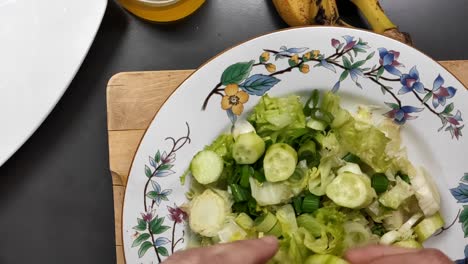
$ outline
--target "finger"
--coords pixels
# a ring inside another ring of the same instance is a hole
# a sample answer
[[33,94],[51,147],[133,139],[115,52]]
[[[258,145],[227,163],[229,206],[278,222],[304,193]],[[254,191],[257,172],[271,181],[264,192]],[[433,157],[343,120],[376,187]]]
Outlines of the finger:
[[224,244],[213,247],[212,258],[220,261],[211,263],[236,264],[241,262],[247,264],[261,264],[265,263],[274,256],[278,248],[278,240],[274,237],[269,236],[261,239],[239,241],[232,243]]
[[376,259],[388,256],[409,253],[416,252],[416,249],[411,249],[399,247],[384,246],[378,245],[366,246],[368,247],[357,248],[350,250],[345,254],[345,259],[352,263],[366,264]]
[[199,264],[204,263],[215,264],[219,263],[226,264],[242,263],[249,264],[263,264],[273,257],[278,249],[278,240],[274,237],[265,237],[261,239],[237,241],[232,243],[220,244],[214,246],[203,248],[199,248],[178,252],[167,259],[164,263],[167,264]]
[[453,264],[453,262],[444,254],[441,251],[433,249],[426,250],[421,250],[416,252],[392,255],[376,259],[370,262],[370,264],[392,264],[396,263],[401,264],[413,264],[417,263],[432,264]]

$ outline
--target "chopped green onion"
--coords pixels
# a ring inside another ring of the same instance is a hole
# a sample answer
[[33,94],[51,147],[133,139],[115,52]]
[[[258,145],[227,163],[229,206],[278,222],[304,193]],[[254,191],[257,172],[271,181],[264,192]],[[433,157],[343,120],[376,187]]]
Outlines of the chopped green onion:
[[231,184],[229,185],[235,202],[240,202],[247,201],[249,198],[249,192],[244,188],[239,185],[235,184]]
[[317,167],[320,161],[320,155],[317,151],[317,148],[315,142],[311,140],[309,140],[300,147],[298,151],[298,160],[306,160],[307,162],[308,167]]
[[282,230],[280,222],[278,221],[274,226],[272,229],[267,232],[266,233],[266,234],[271,236],[275,236],[279,238],[282,234]]
[[385,175],[386,174],[381,173],[377,173],[373,175],[372,180],[372,186],[375,190],[377,194],[383,193],[383,192],[387,191],[389,185],[389,181]]
[[385,234],[387,232],[382,224],[376,224],[378,223],[374,224],[374,226],[372,226],[371,231],[372,233],[376,235],[381,236]]
[[242,228],[245,230],[249,230],[250,229],[254,226],[254,222],[253,221],[250,217],[250,216],[245,213],[241,212],[235,219],[235,222]]
[[239,182],[240,178],[240,166],[234,166],[234,167],[231,171],[233,172],[228,175],[227,180],[228,184],[237,184]]
[[249,185],[249,180],[250,176],[253,176],[254,171],[252,167],[248,165],[243,165],[240,170],[240,180],[239,184],[244,188],[249,188],[250,184]]
[[302,212],[302,206],[303,198],[298,196],[292,199],[294,210],[295,208],[296,215],[300,215]]
[[276,225],[277,221],[277,219],[275,215],[269,212],[266,213],[256,218],[254,222],[255,223],[255,227],[258,232],[263,232],[265,233],[269,231]]
[[[312,91],[311,96],[310,96],[305,104],[303,111],[303,112],[305,116],[309,116],[311,114],[312,110],[312,109],[317,107],[319,101],[320,95],[319,91],[315,89],[315,90]],[[310,103],[312,102],[312,107],[310,107]]]
[[347,162],[355,163],[357,164],[361,163],[361,159],[357,156],[351,153],[347,153],[342,159]]
[[266,181],[266,179],[264,173],[260,171],[255,171],[253,175],[253,176],[258,182],[262,183]]
[[247,203],[248,211],[248,213],[252,216],[258,216],[259,214],[258,210],[257,209],[257,204],[256,200],[252,197],[251,196]]
[[234,213],[248,213],[248,206],[247,202],[237,202],[233,204],[232,209]]
[[404,181],[409,184],[411,184],[410,179],[408,175],[401,172],[398,172],[397,175],[399,177]]
[[304,198],[302,204],[302,212],[307,213],[311,213],[317,210],[320,206],[320,197],[312,194],[307,194]]

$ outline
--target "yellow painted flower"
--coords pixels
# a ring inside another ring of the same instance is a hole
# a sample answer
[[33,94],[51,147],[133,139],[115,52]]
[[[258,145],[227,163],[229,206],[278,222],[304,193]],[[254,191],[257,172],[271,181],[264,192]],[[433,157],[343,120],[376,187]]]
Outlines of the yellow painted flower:
[[234,114],[236,115],[240,115],[243,111],[244,107],[243,104],[247,102],[249,98],[249,95],[245,92],[238,89],[238,85],[236,84],[230,84],[225,87],[224,91],[226,95],[222,97],[221,105],[222,109],[227,110],[231,109]]
[[304,54],[303,57],[304,59],[309,60],[310,60],[311,56],[312,56],[311,52],[308,52]]
[[267,62],[270,58],[270,53],[265,51],[265,52],[262,53],[260,57],[260,61],[263,62]]
[[320,51],[318,50],[313,50],[312,53],[313,58],[317,58],[320,54]]
[[266,68],[268,72],[272,73],[276,71],[276,65],[271,63],[269,63],[265,65],[265,69]]
[[308,73],[310,70],[309,65],[305,64],[302,64],[300,67],[300,72],[304,73]]
[[297,65],[299,62],[299,58],[297,54],[296,54],[291,57],[291,61],[295,62]]

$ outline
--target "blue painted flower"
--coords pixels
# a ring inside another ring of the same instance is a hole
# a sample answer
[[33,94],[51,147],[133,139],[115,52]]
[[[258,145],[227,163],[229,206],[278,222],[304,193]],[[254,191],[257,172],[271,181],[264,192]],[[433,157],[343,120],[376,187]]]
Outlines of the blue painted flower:
[[434,80],[432,94],[433,92],[433,96],[432,103],[435,108],[439,106],[439,104],[443,106],[445,105],[446,101],[446,99],[449,99],[453,97],[456,93],[456,89],[454,87],[448,86],[450,87],[443,87],[444,81],[445,80],[441,77],[440,73],[437,78]]
[[369,48],[369,46],[364,42],[360,39],[359,40],[355,40],[354,37],[347,35],[343,36],[343,37],[346,43],[343,49],[344,52],[351,50],[353,50],[356,52],[365,52],[364,50]]
[[386,104],[391,108],[393,109],[383,115],[394,120],[394,122],[400,125],[403,125],[406,121],[407,120],[411,120],[417,118],[416,116],[412,116],[409,114],[417,112],[421,112],[425,108],[418,108],[411,106],[404,106],[400,107],[398,104],[390,103],[384,103]]
[[155,181],[151,181],[151,183],[153,187],[153,191],[149,192],[147,196],[148,196],[155,201],[156,205],[160,206],[159,205],[161,204],[162,200],[166,201],[170,200],[166,197],[173,192],[171,191],[173,190],[169,189],[162,190],[161,186]]
[[379,64],[383,66],[385,70],[391,74],[398,76],[401,76],[401,72],[395,67],[398,67],[403,66],[398,60],[400,53],[396,51],[392,50],[388,50],[384,48],[378,48],[380,60],[379,58]]
[[413,66],[409,72],[409,74],[405,74],[401,75],[400,80],[401,84],[403,85],[401,89],[399,90],[398,94],[405,94],[412,91],[416,91],[419,93],[425,93],[424,86],[420,81],[419,74],[419,73],[416,68],[416,66]]

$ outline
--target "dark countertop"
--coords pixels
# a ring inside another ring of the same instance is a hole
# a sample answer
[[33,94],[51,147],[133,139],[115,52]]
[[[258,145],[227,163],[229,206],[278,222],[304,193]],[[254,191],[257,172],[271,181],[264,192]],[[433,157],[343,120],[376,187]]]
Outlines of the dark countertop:
[[[196,68],[206,60],[232,45],[261,34],[285,27],[284,23],[279,19],[269,1],[240,0],[236,1],[210,0],[194,15],[181,23],[163,26],[144,22],[123,11],[114,1],[110,0],[101,26],[87,57],[66,93],[50,115],[37,131],[12,158],[0,168],[0,263],[115,263],[112,188],[111,177],[109,172],[106,121],[106,84],[111,76],[122,71],[128,71]],[[411,33],[416,47],[438,60],[459,59],[468,59],[468,39],[465,0],[442,1],[438,0],[390,0],[381,2],[388,14],[403,30]],[[344,18],[359,22],[355,9],[343,0],[339,4]]]

